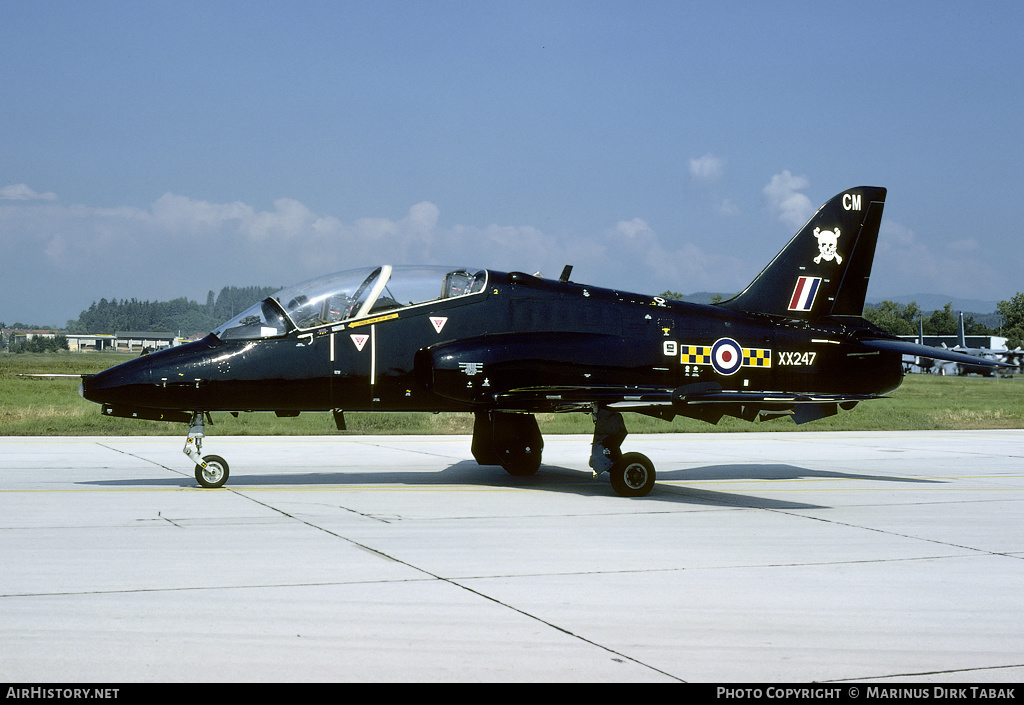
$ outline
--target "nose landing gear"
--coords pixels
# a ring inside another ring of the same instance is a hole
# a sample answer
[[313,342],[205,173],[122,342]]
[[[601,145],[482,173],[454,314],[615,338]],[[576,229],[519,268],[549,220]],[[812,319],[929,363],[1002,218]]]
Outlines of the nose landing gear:
[[221,456],[213,455],[201,456],[201,449],[205,426],[202,412],[194,412],[192,418],[189,431],[183,453],[195,462],[195,478],[200,485],[205,488],[219,488],[225,484],[229,476],[229,465]]

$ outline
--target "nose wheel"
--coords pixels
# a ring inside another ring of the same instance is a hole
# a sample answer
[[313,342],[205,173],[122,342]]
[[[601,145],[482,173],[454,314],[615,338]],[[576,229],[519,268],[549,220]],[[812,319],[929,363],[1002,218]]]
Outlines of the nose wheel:
[[201,449],[205,426],[203,412],[194,412],[192,418],[189,431],[183,453],[195,462],[195,478],[200,485],[205,488],[219,488],[225,484],[229,476],[229,465],[221,456],[213,455],[201,456]]
[[219,488],[225,484],[229,476],[229,467],[227,462],[220,456],[211,454],[202,458],[202,464],[195,465],[195,478],[200,485],[205,488]]

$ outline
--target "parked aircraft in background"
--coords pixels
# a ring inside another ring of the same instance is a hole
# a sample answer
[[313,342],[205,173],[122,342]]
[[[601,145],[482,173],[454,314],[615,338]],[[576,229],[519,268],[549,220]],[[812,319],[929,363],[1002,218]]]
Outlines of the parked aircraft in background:
[[[1019,367],[1024,356],[1024,351],[1018,346],[1015,350],[983,348],[975,348],[967,345],[966,340],[963,312],[959,312],[958,343],[952,350],[986,360],[999,362],[1009,367]],[[995,369],[989,366],[980,366],[971,364],[951,363],[958,366],[957,373],[964,374],[972,372],[990,375],[995,373]]]
[[[964,375],[975,373],[990,376],[996,374],[997,367],[985,363],[979,364],[977,360],[999,363],[999,369],[1012,372],[1014,367],[1019,369],[1024,358],[1024,351],[1019,347],[1013,350],[1002,348],[984,348],[967,346],[963,312],[959,312],[958,342],[951,350],[976,358],[970,362],[948,360],[919,356],[903,356],[905,371],[946,375]],[[919,320],[918,343],[924,344],[923,321]],[[942,349],[949,349],[946,344],[942,343]]]
[[655,483],[655,467],[644,454],[619,450],[627,432],[620,411],[628,410],[669,420],[678,415],[715,423],[726,416],[750,420],[787,416],[803,424],[889,393],[901,384],[903,354],[991,366],[997,365],[956,351],[930,348],[892,337],[861,318],[886,192],[882,187],[857,187],[830,198],[743,292],[719,304],[701,305],[572,282],[568,266],[557,281],[522,273],[460,267],[378,266],[342,272],[284,289],[225,323],[201,341],[150,354],[84,378],[80,393],[108,415],[185,422],[190,426],[184,452],[195,464],[195,479],[205,487],[220,487],[229,477],[225,459],[200,453],[209,411],[272,411],[290,417],[305,411],[332,411],[340,429],[344,427],[344,411],[464,411],[476,414],[471,452],[480,465],[498,464],[514,475],[533,475],[541,463],[543,443],[535,412],[589,412],[596,423],[590,461],[596,476],[608,471],[614,491],[625,496],[645,496]]

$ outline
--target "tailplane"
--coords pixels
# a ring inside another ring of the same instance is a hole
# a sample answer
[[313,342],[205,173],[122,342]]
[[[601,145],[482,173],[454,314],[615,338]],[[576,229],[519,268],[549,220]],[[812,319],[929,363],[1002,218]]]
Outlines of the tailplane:
[[728,309],[808,320],[830,315],[861,316],[880,225],[886,190],[880,187],[858,187],[844,191],[825,203],[782,250],[742,293],[718,305]]

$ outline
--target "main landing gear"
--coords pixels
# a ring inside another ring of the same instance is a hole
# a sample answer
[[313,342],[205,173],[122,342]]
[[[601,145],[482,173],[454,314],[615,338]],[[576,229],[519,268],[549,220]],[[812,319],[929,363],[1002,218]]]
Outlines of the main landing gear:
[[646,496],[654,486],[656,474],[653,463],[643,454],[634,452],[622,454],[619,448],[627,433],[621,413],[593,404],[592,417],[595,425],[590,463],[596,479],[602,472],[608,472],[613,489],[619,496],[636,497]]
[[205,428],[203,412],[195,412],[192,418],[189,431],[183,451],[188,457],[196,463],[195,470],[195,478],[202,487],[209,488],[219,488],[225,484],[229,476],[229,466],[223,458],[217,455],[201,456],[201,447]]
[[[482,465],[500,465],[510,474],[516,476],[529,476],[534,474],[540,466],[543,440],[534,415],[499,411],[488,411],[476,413],[472,446],[473,457]],[[622,416],[619,412],[595,404],[592,413],[595,426],[590,462],[595,478],[608,471],[613,490],[621,496],[640,497],[649,494],[655,482],[655,468],[649,458],[639,453],[621,453],[620,446],[627,434]]]

